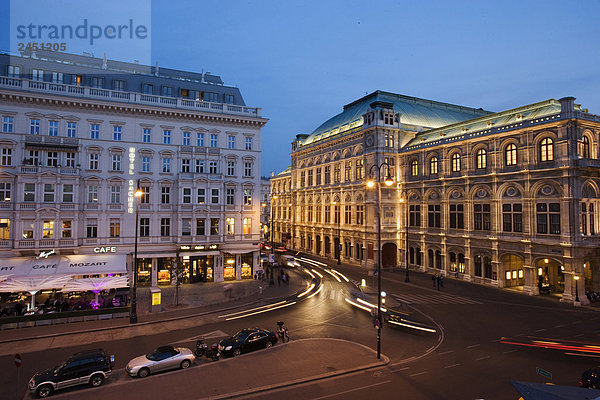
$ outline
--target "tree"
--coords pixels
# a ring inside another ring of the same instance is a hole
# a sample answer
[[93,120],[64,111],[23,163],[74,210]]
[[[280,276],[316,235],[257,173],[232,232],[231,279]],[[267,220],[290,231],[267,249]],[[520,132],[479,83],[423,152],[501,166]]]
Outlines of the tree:
[[175,258],[173,260],[172,265],[172,269],[171,271],[172,277],[175,281],[175,288],[176,286],[175,295],[175,306],[179,306],[179,287],[183,278],[184,270],[184,266],[182,258],[180,255],[180,251],[181,250],[177,249]]

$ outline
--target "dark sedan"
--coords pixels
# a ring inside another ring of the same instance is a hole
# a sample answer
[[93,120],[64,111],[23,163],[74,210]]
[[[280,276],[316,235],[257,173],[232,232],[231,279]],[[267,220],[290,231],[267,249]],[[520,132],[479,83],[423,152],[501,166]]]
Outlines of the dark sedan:
[[580,386],[582,387],[596,389],[600,389],[600,367],[595,367],[585,371],[582,375],[580,382]]
[[231,337],[223,340],[219,344],[219,350],[222,355],[229,356],[237,356],[241,354],[264,348],[268,348],[277,343],[277,338],[275,333],[270,330],[255,328],[253,329],[243,329]]

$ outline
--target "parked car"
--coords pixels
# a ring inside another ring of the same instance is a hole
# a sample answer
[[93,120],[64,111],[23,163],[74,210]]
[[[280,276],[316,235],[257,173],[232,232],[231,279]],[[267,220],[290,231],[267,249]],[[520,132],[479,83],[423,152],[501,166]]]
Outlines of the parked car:
[[600,367],[594,367],[584,371],[580,380],[580,386],[585,388],[600,389]]
[[230,338],[224,339],[219,343],[219,350],[223,356],[237,356],[241,354],[264,348],[268,348],[277,343],[277,337],[273,331],[265,329],[253,328],[255,329],[244,329],[238,332]]
[[114,355],[108,357],[102,349],[98,349],[77,353],[71,356],[58,366],[36,373],[30,380],[28,384],[29,390],[41,398],[49,397],[54,391],[69,387],[88,384],[93,387],[97,387],[102,385],[106,378],[108,378],[114,366]]
[[126,365],[126,372],[133,377],[137,376],[142,378],[156,372],[161,371],[180,368],[185,369],[190,367],[195,358],[191,349],[180,347],[174,347],[169,345],[160,347],[145,355],[134,358]]

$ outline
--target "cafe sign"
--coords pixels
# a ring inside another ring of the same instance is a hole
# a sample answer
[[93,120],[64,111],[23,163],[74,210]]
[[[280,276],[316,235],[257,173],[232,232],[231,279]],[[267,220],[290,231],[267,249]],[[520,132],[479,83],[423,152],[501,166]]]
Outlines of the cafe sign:
[[117,247],[115,246],[103,246],[105,247],[99,246],[101,247],[94,247],[93,252],[98,254],[103,253],[116,253],[117,251],[116,252]]
[[192,246],[188,245],[180,246],[180,250],[183,251],[196,251],[201,250],[199,251],[206,250],[218,250],[219,246],[218,244],[211,244],[207,245],[196,245]]

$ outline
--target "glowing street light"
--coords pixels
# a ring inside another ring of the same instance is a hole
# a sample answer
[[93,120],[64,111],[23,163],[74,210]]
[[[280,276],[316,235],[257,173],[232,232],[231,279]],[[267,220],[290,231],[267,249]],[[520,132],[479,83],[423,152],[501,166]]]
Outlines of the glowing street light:
[[134,195],[136,198],[136,209],[135,218],[136,218],[135,229],[134,259],[133,284],[132,282],[131,299],[130,324],[138,323],[137,313],[137,309],[136,288],[137,284],[138,264],[138,260],[137,253],[138,249],[139,211],[139,200],[144,192],[138,188],[134,193]]

